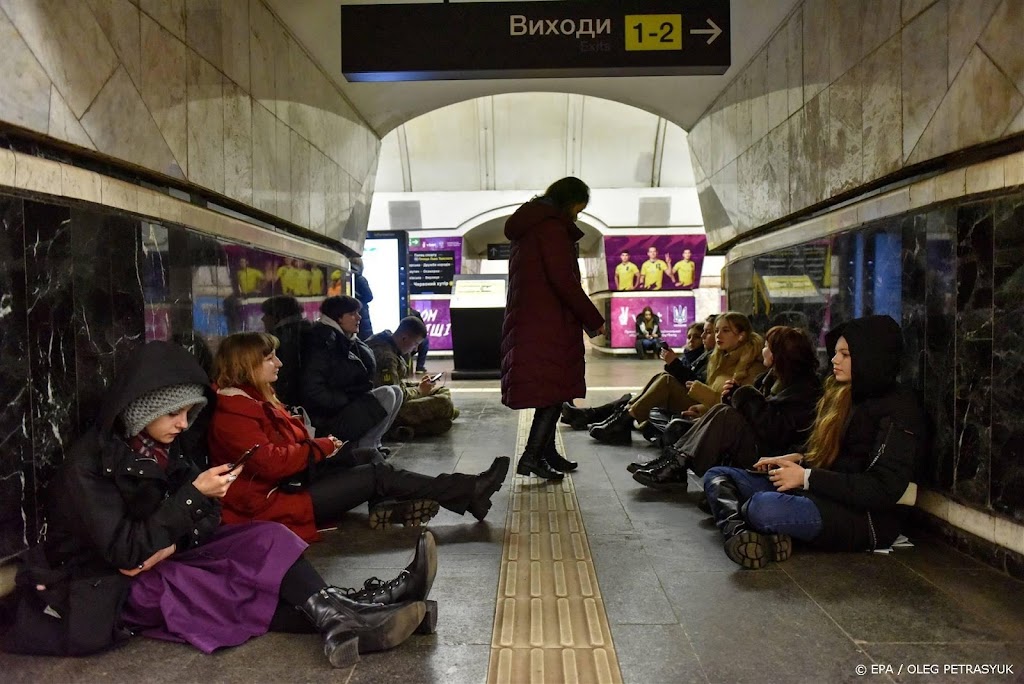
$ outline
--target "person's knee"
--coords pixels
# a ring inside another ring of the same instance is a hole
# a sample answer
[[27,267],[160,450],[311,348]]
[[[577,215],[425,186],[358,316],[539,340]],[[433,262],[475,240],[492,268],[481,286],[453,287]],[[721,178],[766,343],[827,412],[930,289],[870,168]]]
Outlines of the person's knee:
[[718,466],[708,469],[704,476],[703,482],[705,493],[707,493],[712,487],[716,485],[716,479],[725,478],[729,476],[729,469],[722,466]]
[[780,504],[785,500],[781,498],[786,495],[775,492],[757,492],[752,495],[745,505],[744,511],[746,520],[754,529],[764,531],[773,531],[780,520]]

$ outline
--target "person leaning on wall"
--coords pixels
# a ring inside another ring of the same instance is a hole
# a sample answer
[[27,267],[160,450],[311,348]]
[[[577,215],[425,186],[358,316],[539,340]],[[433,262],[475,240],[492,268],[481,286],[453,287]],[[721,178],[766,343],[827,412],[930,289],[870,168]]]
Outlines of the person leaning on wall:
[[425,599],[437,567],[433,539],[421,540],[422,551],[393,586],[404,586],[384,599],[393,605],[381,606],[382,598],[363,591],[348,597],[329,585],[303,556],[306,544],[285,526],[273,521],[221,526],[221,500],[249,473],[246,465],[223,463],[200,471],[181,436],[213,398],[206,375],[189,352],[177,345],[158,341],[139,346],[129,355],[104,397],[94,426],[74,443],[51,486],[47,539],[29,550],[16,579],[20,600],[14,625],[6,636],[5,649],[20,653],[71,656],[87,655],[121,644],[133,634],[191,644],[205,653],[242,643],[269,630],[320,632],[325,654],[334,667],[348,667],[357,661],[361,652],[389,649],[405,640],[425,618]]

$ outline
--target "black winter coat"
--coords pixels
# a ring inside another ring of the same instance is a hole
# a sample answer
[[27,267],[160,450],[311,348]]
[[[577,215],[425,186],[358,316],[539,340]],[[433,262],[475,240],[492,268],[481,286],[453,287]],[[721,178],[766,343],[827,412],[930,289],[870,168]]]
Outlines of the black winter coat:
[[373,353],[365,343],[357,338],[350,338],[334,327],[322,322],[313,326],[307,336],[303,361],[301,389],[302,405],[307,411],[319,436],[333,435],[347,441],[359,438],[386,417],[387,413],[383,407],[371,394],[376,367]]
[[313,327],[311,322],[298,315],[281,320],[270,332],[280,341],[277,354],[282,363],[274,389],[277,398],[288,407],[302,404],[301,379],[305,338]]
[[[95,425],[72,446],[57,476],[50,485],[47,540],[30,552],[16,579],[21,594],[16,625],[6,644],[13,651],[81,656],[111,646],[129,636],[120,626],[120,612],[131,581],[117,571],[136,567],[157,551],[175,543],[180,551],[200,545],[216,530],[220,521],[220,503],[203,495],[191,484],[201,471],[182,450],[180,438],[170,448],[166,473],[155,461],[133,452],[119,433],[118,416],[129,403],[148,391],[172,384],[197,383],[207,387],[208,411],[214,406],[208,377],[188,351],[168,342],[150,342],[134,351],[106,394]],[[48,606],[62,618],[37,620],[32,616]],[[36,583],[46,585],[46,591],[35,591]]]
[[664,366],[665,371],[682,384],[688,381],[695,381],[706,382],[707,378],[707,368],[710,357],[713,350],[705,350],[693,363],[689,364],[685,363],[682,355],[678,355],[672,362]]
[[827,469],[812,469],[806,494],[816,504],[822,516],[823,530],[813,543],[822,548],[838,550],[868,550],[889,547],[899,534],[901,519],[896,503],[904,493],[914,472],[916,462],[925,443],[925,419],[914,392],[896,383],[903,340],[898,326],[889,316],[872,316],[847,322],[829,333],[826,344],[830,358],[834,356],[835,344],[841,335],[849,344],[852,363],[853,409],[842,439],[837,460]]
[[821,383],[813,374],[795,381],[772,395],[771,390],[775,380],[774,374],[769,371],[758,376],[753,385],[736,387],[727,397],[726,402],[744,416],[756,435],[760,457],[769,457],[802,452],[816,415],[816,404],[821,394]]

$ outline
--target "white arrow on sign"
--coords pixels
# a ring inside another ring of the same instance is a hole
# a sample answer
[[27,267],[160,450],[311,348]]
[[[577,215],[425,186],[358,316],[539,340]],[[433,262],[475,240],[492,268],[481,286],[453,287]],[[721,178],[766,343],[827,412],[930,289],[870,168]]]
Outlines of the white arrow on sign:
[[708,17],[707,24],[712,28],[706,29],[691,29],[689,34],[711,34],[706,43],[709,45],[722,34],[723,30]]

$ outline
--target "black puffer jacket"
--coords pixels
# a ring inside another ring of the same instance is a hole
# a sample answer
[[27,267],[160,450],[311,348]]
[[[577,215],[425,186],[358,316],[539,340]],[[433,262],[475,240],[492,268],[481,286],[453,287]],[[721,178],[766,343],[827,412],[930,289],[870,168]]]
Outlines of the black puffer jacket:
[[357,338],[350,338],[335,327],[320,321],[307,334],[303,362],[301,386],[302,405],[306,409],[319,436],[333,435],[345,440],[356,440],[388,415],[382,405],[369,393],[372,388],[376,365],[373,353],[365,343]]
[[726,402],[744,416],[756,434],[759,451],[758,456],[769,457],[804,451],[803,450],[816,414],[816,404],[821,394],[821,383],[813,374],[796,380],[776,393],[770,393],[776,377],[769,371],[758,376],[753,385],[737,387],[727,398]]
[[302,401],[301,388],[301,378],[305,338],[314,325],[302,317],[301,314],[283,319],[270,331],[279,341],[278,356],[282,363],[274,389],[276,395],[281,402],[288,406],[300,405]]
[[896,382],[902,350],[901,332],[894,320],[887,316],[872,316],[850,321],[832,330],[825,341],[832,358],[838,337],[845,338],[851,353],[853,407],[835,462],[827,469],[812,469],[806,494],[816,504],[822,516],[823,530],[814,541],[815,546],[837,550],[867,550],[889,547],[899,534],[901,520],[896,503],[906,490],[925,439],[925,419],[914,392]]
[[713,350],[705,350],[702,354],[697,357],[695,361],[690,364],[685,363],[682,355],[678,355],[672,362],[664,366],[665,371],[678,381],[683,384],[688,381],[695,381],[706,382],[707,378],[707,368],[710,357]]
[[[30,551],[16,581],[22,595],[18,611],[49,606],[62,617],[60,622],[23,622],[19,612],[18,633],[9,636],[11,650],[79,655],[106,648],[127,636],[119,627],[120,609],[131,582],[117,570],[134,568],[161,549],[176,543],[179,551],[198,546],[211,535],[220,523],[220,503],[201,494],[192,483],[201,471],[183,451],[181,438],[171,445],[166,473],[155,461],[133,452],[119,433],[118,416],[130,402],[149,391],[172,384],[197,383],[207,387],[208,404],[204,412],[213,408],[214,396],[208,378],[189,351],[168,342],[151,342],[133,351],[106,394],[95,425],[72,446],[61,469],[50,486],[47,537],[43,545]],[[36,584],[46,585],[47,591],[35,591]]]

